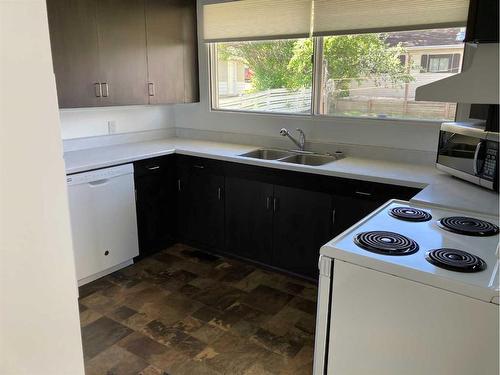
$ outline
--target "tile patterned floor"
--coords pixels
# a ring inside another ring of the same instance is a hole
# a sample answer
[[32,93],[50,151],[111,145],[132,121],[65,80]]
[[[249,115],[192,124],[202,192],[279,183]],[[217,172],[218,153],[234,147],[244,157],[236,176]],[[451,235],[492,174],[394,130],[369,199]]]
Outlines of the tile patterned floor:
[[80,288],[80,312],[86,375],[125,375],[129,374],[156,375],[230,374],[261,375],[277,374],[290,375],[312,374],[312,367],[317,287],[313,284],[277,273],[264,270],[236,260],[212,256],[181,244],[177,244],[151,257]]

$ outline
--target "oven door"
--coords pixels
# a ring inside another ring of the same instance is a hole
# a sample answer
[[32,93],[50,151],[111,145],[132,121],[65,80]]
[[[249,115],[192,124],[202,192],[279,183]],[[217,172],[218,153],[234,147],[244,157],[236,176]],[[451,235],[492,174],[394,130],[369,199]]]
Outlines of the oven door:
[[445,131],[441,130],[440,135],[437,160],[437,164],[438,168],[456,176],[474,183],[479,184],[478,169],[478,159],[484,140],[477,136],[473,136],[469,134],[462,134],[458,132]]

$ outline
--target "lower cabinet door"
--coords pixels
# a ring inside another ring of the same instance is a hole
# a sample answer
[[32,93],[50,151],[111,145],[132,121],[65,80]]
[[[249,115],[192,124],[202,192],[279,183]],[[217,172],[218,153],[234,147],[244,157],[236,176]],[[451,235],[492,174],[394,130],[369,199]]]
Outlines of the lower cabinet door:
[[230,253],[265,263],[270,263],[272,259],[272,236],[273,214],[272,206],[273,192],[273,186],[272,184],[232,177],[226,177],[226,183],[225,206],[225,250]]
[[176,212],[174,195],[175,193],[171,187],[171,182],[168,175],[164,173],[146,175],[136,179],[136,199],[140,255],[144,256],[165,248],[174,241],[174,229]]
[[331,194],[304,190],[301,189],[275,185],[273,206],[274,212],[273,239],[274,248],[273,253],[273,265],[304,276],[317,277],[318,273],[318,263],[320,247],[332,238],[333,226],[333,206]]
[[335,236],[352,226],[359,221],[379,207],[385,202],[381,201],[371,200],[360,196],[334,196],[335,215],[334,234]]
[[206,170],[204,164],[193,164],[195,165],[182,166],[178,172],[178,188],[179,192],[178,199],[178,232],[180,239],[196,246],[219,250],[224,246],[224,177],[219,175],[214,174]]

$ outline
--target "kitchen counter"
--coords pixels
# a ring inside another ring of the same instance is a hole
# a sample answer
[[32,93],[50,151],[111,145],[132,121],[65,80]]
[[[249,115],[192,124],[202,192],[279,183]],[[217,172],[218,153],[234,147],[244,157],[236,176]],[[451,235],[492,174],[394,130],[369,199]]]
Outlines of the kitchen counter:
[[352,157],[348,157],[320,166],[311,166],[242,157],[237,155],[259,148],[253,146],[175,138],[167,138],[158,140],[131,143],[66,152],[64,156],[66,167],[66,173],[69,174],[121,164],[143,159],[175,153],[274,168],[361,180],[419,188],[424,189],[410,200],[415,203],[454,208],[460,210],[475,212],[498,216],[499,194],[457,179],[439,171],[435,167]]

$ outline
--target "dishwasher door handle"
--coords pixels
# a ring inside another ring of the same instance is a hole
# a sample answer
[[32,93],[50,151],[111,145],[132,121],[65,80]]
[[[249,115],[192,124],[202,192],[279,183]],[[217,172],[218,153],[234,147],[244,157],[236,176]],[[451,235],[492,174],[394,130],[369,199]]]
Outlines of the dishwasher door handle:
[[89,182],[87,183],[91,186],[99,186],[107,184],[110,180],[111,179],[102,179],[98,180]]

